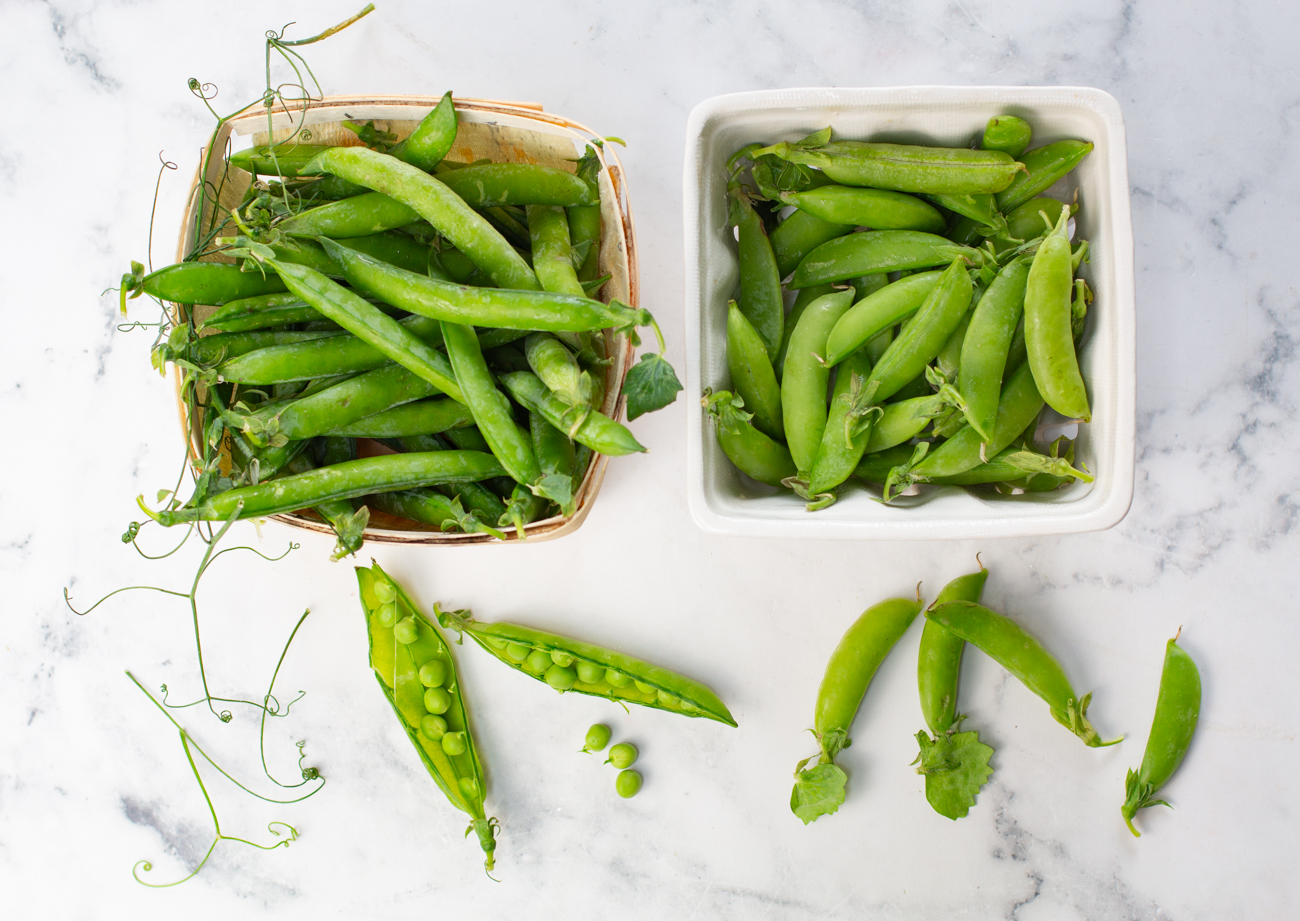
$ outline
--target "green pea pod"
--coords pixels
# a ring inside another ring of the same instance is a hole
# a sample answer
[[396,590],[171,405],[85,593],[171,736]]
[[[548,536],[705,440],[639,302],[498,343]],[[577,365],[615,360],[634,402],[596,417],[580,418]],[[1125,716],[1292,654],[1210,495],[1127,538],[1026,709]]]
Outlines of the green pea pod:
[[592,193],[589,185],[573,173],[561,169],[521,163],[479,163],[439,175],[439,179],[471,206],[486,207],[509,205],[546,205],[566,207],[597,204],[598,200]]
[[1176,645],[1177,635],[1167,642],[1153,723],[1139,771],[1128,770],[1126,781],[1126,798],[1121,811],[1125,821],[1134,836],[1141,836],[1131,822],[1138,810],[1155,805],[1170,805],[1154,797],[1178,768],[1189,747],[1198,723],[1202,692],[1199,670],[1189,655]]
[[1028,272],[1024,305],[1025,339],[1029,363],[1039,390],[1047,404],[1067,418],[1089,421],[1091,416],[1086,390],[1078,364],[1073,335],[1071,296],[1074,290],[1071,247],[1066,232],[1069,215],[1064,209],[1055,228],[1039,245]]
[[573,494],[576,457],[574,444],[569,437],[547,421],[540,413],[529,412],[529,429],[535,451],[544,479],[549,485],[549,490],[564,515],[572,515],[577,508]]
[[529,205],[527,209],[528,229],[530,237],[533,267],[543,290],[578,297],[586,296],[576,273],[573,261],[569,227],[565,212],[562,207],[551,205]]
[[[1040,482],[1033,491],[1044,491],[1049,488],[1055,488],[1079,478],[1089,483],[1093,479],[1086,471],[1075,469],[1068,458],[1044,455],[1021,446],[1013,446],[1004,449],[987,461],[960,473],[944,476],[930,476],[925,481],[938,485],[954,485],[967,486],[989,484],[1007,484],[1040,477],[1050,477],[1054,482],[1049,485]],[[1022,487],[1031,492],[1027,485]]]
[[785,142],[754,152],[753,157],[770,155],[820,169],[833,180],[842,184],[917,193],[938,193],[955,194],[999,192],[1007,187],[1022,167],[1004,152],[851,141],[829,141],[815,146],[802,146]]
[[[927,619],[923,630],[919,652],[917,677],[922,712],[927,725],[936,737],[952,728],[957,721],[957,698],[960,667],[965,641],[960,637],[948,631],[938,622]],[[979,572],[961,576],[947,584],[935,599],[934,606],[953,601],[979,602],[988,573],[981,563]]]
[[285,284],[273,274],[256,271],[244,271],[238,266],[223,263],[201,262],[184,262],[165,267],[146,275],[142,265],[132,262],[132,272],[122,277],[120,292],[122,314],[126,312],[125,300],[147,294],[169,302],[185,304],[221,305],[253,296],[276,293],[286,290]]
[[741,309],[763,341],[770,359],[775,359],[782,341],[784,317],[784,307],[776,259],[761,218],[757,215],[747,195],[741,187],[732,187],[731,192],[730,221],[738,230],[738,254],[741,294]]
[[784,429],[791,456],[799,471],[810,470],[822,440],[828,412],[826,396],[829,377],[829,367],[821,356],[825,354],[827,338],[834,325],[852,304],[854,293],[851,289],[826,295],[811,303],[803,313],[790,341],[781,382],[781,399]]
[[1007,214],[1007,228],[1005,233],[992,238],[996,250],[1000,254],[1025,242],[1045,235],[1050,232],[1058,221],[1062,210],[1068,207],[1065,203],[1047,197],[1037,197],[1019,206]]
[[572,253],[578,278],[583,282],[595,281],[599,274],[601,233],[602,229],[599,184],[601,160],[590,144],[576,165],[576,175],[588,184],[594,204],[575,206],[566,209]]
[[[506,506],[499,497],[480,482],[456,482],[452,483],[435,484],[434,488],[449,498],[459,498],[464,507],[477,514],[480,520],[499,521],[506,512]],[[404,452],[413,452],[450,450],[450,441],[459,449],[489,452],[487,443],[473,426],[448,430],[440,435],[403,436],[398,438],[398,444]],[[513,488],[513,481],[506,478]]]
[[[418,609],[403,589],[375,563],[370,569],[356,567],[360,596],[369,638],[369,662],[384,693],[430,775],[452,805],[471,816],[470,830],[474,831],[485,854],[485,869],[493,869],[497,820],[486,818],[484,807],[485,777],[466,711],[461,684],[451,650],[431,620]],[[426,664],[441,662],[443,694],[434,706],[442,713],[430,713],[421,676]],[[448,735],[456,739],[453,745],[446,741]]]
[[1027,171],[1015,177],[1012,183],[997,194],[998,208],[1005,214],[1044,192],[1075,168],[1093,149],[1093,143],[1076,140],[1064,140],[1025,152],[1020,159]]
[[[596,645],[510,623],[482,623],[473,619],[469,611],[444,611],[435,605],[438,620],[443,627],[467,634],[483,649],[500,661],[563,692],[568,691],[636,704],[688,716],[708,718],[735,727],[736,722],[723,702],[705,685],[669,670]],[[528,653],[542,653],[547,661],[543,666],[538,656],[535,668],[530,655],[519,657],[521,647]]]
[[822,296],[831,293],[836,290],[835,286],[827,284],[797,290],[794,301],[785,319],[783,326],[783,333],[782,344],[774,364],[774,371],[778,378],[783,377],[785,359],[788,352],[790,338],[799,320],[807,306]]
[[311,238],[326,236],[337,239],[363,236],[402,227],[416,220],[419,216],[414,209],[380,192],[367,192],[363,194],[315,207],[290,217],[278,225],[278,229],[287,234]]
[[789,285],[793,288],[843,281],[862,275],[930,267],[950,263],[955,259],[965,259],[976,265],[982,265],[984,259],[976,249],[956,246],[944,237],[918,231],[881,230],[852,234],[832,240],[819,246],[807,255],[794,272]]
[[[245,332],[292,324],[316,322],[325,319],[315,308],[303,301],[295,294],[284,292],[245,298],[230,302],[220,307],[207,317],[198,327],[204,330],[221,330],[225,332]],[[377,305],[382,312],[397,313],[396,309],[385,305]]]
[[[997,232],[1006,228],[1006,220],[997,209],[996,200],[992,194],[983,194],[951,195],[934,194],[922,196],[939,206],[985,226],[989,232]],[[942,232],[942,227],[935,232]]]
[[883,229],[913,230],[937,233],[945,229],[945,221],[938,211],[921,199],[898,192],[833,185],[827,185],[800,192],[782,192],[780,200],[829,223]]
[[[347,555],[355,554],[362,546],[364,539],[364,532],[369,520],[369,510],[364,505],[357,509],[349,498],[323,501],[312,509],[333,528],[337,538],[336,545],[330,559],[336,561]],[[285,466],[290,474],[302,473],[317,467],[304,450]],[[328,456],[324,459],[325,465],[352,458],[350,447],[343,455],[332,458]],[[340,439],[333,441],[347,443]]]
[[773,486],[780,486],[788,479],[796,476],[798,472],[787,448],[769,437],[751,424],[751,414],[745,412],[743,399],[726,391],[705,394],[702,403],[716,424],[716,437],[725,455],[741,472],[755,480]]
[[916,312],[935,288],[944,273],[939,270],[910,275],[883,287],[858,300],[838,321],[828,337],[826,345],[826,362],[834,366],[866,343]]
[[230,165],[256,175],[269,175],[289,178],[310,174],[310,171],[304,172],[304,168],[318,155],[330,149],[326,146],[294,143],[249,148],[232,154],[227,158]]
[[391,155],[429,173],[449,154],[457,136],[457,117],[451,92],[447,92],[410,135],[393,148]]
[[879,451],[867,451],[853,474],[869,483],[884,484],[895,468],[906,464],[916,451],[911,444],[902,443]]
[[1119,739],[1104,742],[1085,717],[1092,694],[1078,697],[1060,665],[1035,638],[1006,616],[978,604],[966,601],[951,601],[928,608],[925,616],[991,657],[1049,705],[1053,717],[1082,739],[1090,748],[1118,743]]
[[727,346],[727,359],[734,390],[741,396],[746,407],[753,413],[755,426],[772,438],[783,438],[783,429],[780,388],[763,341],[733,301],[728,303]]
[[984,131],[981,142],[981,149],[1001,151],[1017,159],[1027,148],[1032,136],[1032,129],[1028,122],[1015,116],[1002,115],[990,118]]
[[368,505],[388,514],[425,524],[435,525],[442,531],[459,531],[465,533],[483,533],[502,540],[506,539],[505,533],[481,521],[475,513],[464,509],[459,498],[451,498],[429,489],[416,489],[382,493],[366,497]]
[[999,273],[972,311],[969,326],[961,347],[958,376],[958,390],[965,405],[965,417],[983,440],[992,438],[1010,346],[1023,311],[1029,266],[1026,259],[1012,259]]
[[868,454],[880,452],[904,444],[921,433],[929,422],[948,408],[947,403],[936,394],[912,398],[881,406],[879,415],[872,424],[864,453]]
[[[224,380],[250,384],[271,384],[311,380],[373,370],[391,361],[382,351],[358,337],[340,331],[322,337],[273,345],[233,357],[221,364],[218,370]],[[441,330],[438,321],[416,316],[397,321],[404,328],[432,348],[442,345]]]
[[409,206],[432,225],[501,287],[538,290],[540,286],[530,267],[502,236],[458,195],[439,180],[400,160],[365,148],[330,148],[310,163],[307,172],[328,172],[383,193]]
[[839,752],[850,745],[849,731],[875,672],[921,610],[919,598],[891,598],[869,607],[846,632],[830,657],[817,695],[813,732],[820,749],[817,766],[804,770],[809,758],[801,761],[795,771],[796,782],[791,796],[791,809],[806,825],[822,815],[834,813],[843,801],[847,775],[834,761]]
[[584,373],[573,353],[555,337],[546,333],[530,333],[525,340],[524,350],[528,366],[552,392],[571,405],[577,406],[589,402],[592,383],[590,375],[583,377]]
[[453,428],[466,427],[474,424],[472,413],[464,404],[448,399],[422,399],[400,405],[368,415],[347,424],[337,424],[324,434],[337,437],[401,438],[440,433]]
[[500,376],[502,383],[517,402],[528,410],[540,413],[546,420],[577,442],[600,454],[618,456],[645,451],[628,429],[616,421],[589,407],[575,407],[566,403],[547,388],[537,376],[528,372],[510,372]]
[[851,232],[856,225],[832,223],[797,209],[777,225],[770,235],[770,242],[777,262],[778,276],[783,279],[789,276],[807,255],[822,244]]
[[252,352],[276,346],[293,344],[347,335],[340,330],[284,331],[253,330],[218,334],[200,338],[189,345],[189,359],[204,367],[218,365]]
[[862,348],[842,362],[838,368],[822,439],[809,471],[807,487],[809,511],[821,509],[834,502],[836,496],[830,491],[842,483],[853,473],[869,442],[874,419],[882,411],[873,409],[873,392],[864,385],[873,365],[867,348]]

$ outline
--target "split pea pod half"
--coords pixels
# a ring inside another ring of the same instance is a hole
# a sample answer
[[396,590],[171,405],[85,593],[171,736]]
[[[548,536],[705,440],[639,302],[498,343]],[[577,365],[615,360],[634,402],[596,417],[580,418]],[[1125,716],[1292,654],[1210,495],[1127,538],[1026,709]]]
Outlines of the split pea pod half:
[[485,855],[485,870],[493,870],[497,819],[487,819],[484,804],[486,790],[485,775],[470,726],[454,658],[450,648],[430,618],[421,612],[398,584],[375,563],[371,568],[356,567],[360,596],[369,638],[369,663],[382,690],[429,773],[448,800],[472,819],[468,830],[474,832]]
[[945,222],[941,214],[928,203],[918,198],[899,192],[838,185],[826,185],[800,192],[782,192],[779,199],[828,223],[870,227],[876,229],[916,230],[937,233],[944,231]]
[[939,270],[914,274],[884,286],[858,300],[837,322],[827,339],[825,358],[828,364],[834,365],[875,337],[916,312],[934,289],[943,273]]
[[479,646],[502,662],[562,692],[570,691],[617,701],[623,701],[688,716],[712,719],[736,727],[736,722],[723,702],[706,685],[669,670],[593,644],[510,623],[484,623],[474,620],[469,611],[444,611],[434,605],[441,626],[470,636]]
[[879,230],[852,234],[834,239],[817,247],[805,257],[793,274],[788,286],[796,289],[820,284],[844,281],[860,276],[945,265],[960,257],[978,266],[983,264],[983,258],[978,251],[969,247],[955,245],[944,237],[919,231]]
[[828,334],[852,303],[855,291],[851,289],[824,295],[807,306],[790,338],[781,383],[781,400],[786,444],[799,471],[810,471],[821,442],[826,423],[828,409],[826,396],[829,379],[829,368],[823,360]]
[[1139,771],[1128,770],[1126,781],[1126,798],[1122,808],[1123,817],[1133,835],[1141,836],[1131,822],[1138,810],[1155,805],[1170,805],[1154,797],[1178,768],[1189,747],[1198,723],[1202,692],[1199,671],[1191,657],[1177,645],[1177,635],[1167,642],[1153,723]]
[[834,761],[839,752],[851,744],[849,731],[869,684],[882,662],[919,613],[922,605],[919,596],[915,599],[901,598],[887,599],[868,608],[845,633],[829,659],[817,696],[813,732],[820,749],[816,765],[808,770],[804,767],[812,758],[801,760],[795,771],[796,782],[791,795],[791,809],[806,825],[824,814],[834,813],[844,801],[847,775]]
[[1089,748],[1115,744],[1121,740],[1103,741],[1086,717],[1092,694],[1077,695],[1060,665],[1036,639],[1008,617],[976,603],[965,601],[949,601],[926,610],[926,617],[982,651],[1012,674],[1049,705],[1053,718],[1079,737]]
[[786,479],[796,476],[798,472],[787,447],[769,437],[752,424],[750,413],[744,411],[745,404],[742,398],[726,391],[705,392],[702,403],[716,424],[716,436],[724,453],[735,467],[754,480],[773,486],[781,486]]
[[1029,363],[1039,390],[1047,404],[1067,418],[1090,422],[1091,415],[1086,388],[1080,371],[1073,337],[1071,296],[1074,289],[1071,245],[1066,233],[1069,211],[1063,209],[1056,226],[1039,245],[1029,269],[1024,300],[1025,339]]
[[754,424],[767,435],[774,438],[784,438],[783,429],[780,387],[763,340],[733,301],[728,303],[727,340],[727,360],[733,387],[743,400],[747,409],[753,413]]
[[743,188],[734,185],[730,191],[729,221],[738,230],[738,258],[741,293],[741,310],[764,342],[770,360],[774,360],[780,348],[783,336],[784,310],[779,273],[774,252],[761,218],[754,209],[748,195]]

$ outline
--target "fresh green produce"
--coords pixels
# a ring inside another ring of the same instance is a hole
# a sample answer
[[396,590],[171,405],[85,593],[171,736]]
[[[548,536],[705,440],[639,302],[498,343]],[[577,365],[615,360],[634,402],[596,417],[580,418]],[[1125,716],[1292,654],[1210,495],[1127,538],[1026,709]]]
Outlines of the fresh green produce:
[[1073,342],[1071,301],[1074,288],[1071,247],[1065,232],[1069,214],[1063,209],[1056,226],[1038,247],[1028,273],[1024,303],[1025,337],[1029,363],[1037,387],[1047,404],[1067,418],[1089,421],[1091,416],[1086,390],[1079,368]]
[[773,486],[780,486],[788,479],[796,476],[798,472],[788,448],[758,430],[752,423],[752,414],[744,411],[744,402],[742,398],[727,391],[712,393],[706,391],[702,401],[707,413],[715,422],[719,444],[732,464],[752,479]]
[[[581,751],[585,753],[592,753],[602,751],[609,743],[611,736],[610,728],[603,724],[593,724],[588,730],[585,737],[584,745]],[[598,677],[593,670],[588,674],[578,676],[598,680]],[[587,663],[589,670],[597,667],[592,663]],[[583,671],[580,665],[579,672]]]
[[610,764],[617,769],[626,769],[636,762],[639,754],[637,749],[632,743],[620,743],[611,747],[605,763]]
[[748,194],[742,186],[735,185],[731,190],[730,222],[737,230],[741,299],[741,311],[762,340],[770,359],[774,359],[782,342],[784,310],[781,295],[780,279],[775,255],[762,220],[754,210]]

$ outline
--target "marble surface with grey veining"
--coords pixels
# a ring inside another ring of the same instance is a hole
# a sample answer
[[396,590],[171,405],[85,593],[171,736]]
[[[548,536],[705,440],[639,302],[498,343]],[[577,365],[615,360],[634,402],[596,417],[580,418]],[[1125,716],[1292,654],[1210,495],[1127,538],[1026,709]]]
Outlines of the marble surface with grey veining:
[[[213,826],[175,730],[123,673],[184,703],[202,694],[186,600],[147,591],[118,595],[83,618],[70,613],[117,586],[149,583],[187,592],[197,552],[150,563],[118,540],[139,495],[170,487],[183,457],[171,387],[148,367],[149,331],[121,331],[112,284],[146,249],[159,153],[178,167],[162,175],[153,242],[154,263],[170,262],[182,200],[212,117],[185,87],[190,76],[219,85],[216,110],[227,113],[262,93],[262,31],[298,19],[289,36],[307,36],[355,11],[352,0],[194,5],[143,0],[6,0],[0,4],[0,205],[0,418],[8,438],[0,463],[0,885],[8,917],[93,918],[534,917],[730,919],[1195,919],[1296,917],[1298,595],[1300,306],[1297,285],[1300,6],[1276,3],[737,2],[420,4],[390,0],[350,31],[304,51],[327,93],[443,93],[532,101],[629,142],[624,158],[637,224],[644,302],[663,324],[673,361],[683,361],[681,179],[686,114],[708,96],[761,87],[1045,83],[1102,87],[1121,102],[1128,134],[1138,293],[1137,483],[1131,513],[1111,531],[1058,538],[898,544],[732,539],[702,534],[685,510],[682,403],[632,424],[649,454],[613,461],[595,510],[579,532],[549,544],[448,550],[373,548],[373,555],[419,597],[589,638],[707,680],[732,707],[739,729],[552,692],[466,648],[459,658],[489,776],[489,809],[502,823],[495,884],[456,814],[428,779],[372,682],[350,565],[328,562],[329,541],[272,524],[237,526],[235,537],[269,555],[303,544],[278,564],[242,551],[217,560],[198,594],[208,682],[214,695],[259,699],[296,617],[311,608],[275,685],[291,712],[267,726],[267,764],[281,782],[294,782],[298,740],[328,784],[304,804],[254,801],[200,762],[223,833],[270,845],[269,822],[289,822],[301,837],[269,853],[224,840],[195,880],[157,892],[131,880],[135,861],[152,860],[151,882],[179,879],[203,857]],[[961,708],[996,750],[993,777],[967,818],[954,823],[930,811],[914,770],[916,625],[874,679],[844,756],[851,796],[841,811],[806,828],[787,809],[792,768],[815,749],[806,730],[823,664],[843,630],[868,603],[968,572],[978,550],[991,568],[986,601],[1015,615],[1056,652],[1076,686],[1096,692],[1090,716],[1123,745],[1085,750],[1020,683],[979,654],[967,655]],[[1119,818],[1125,770],[1139,762],[1154,706],[1164,641],[1179,629],[1205,680],[1200,732],[1166,795],[1175,808],[1147,810],[1135,840]],[[258,764],[256,710],[235,704],[228,726],[200,706],[171,712],[217,762],[276,799]],[[576,752],[587,724],[600,720],[640,747],[645,789],[629,802],[614,796],[612,769]],[[172,536],[154,530],[146,546],[158,553]]]

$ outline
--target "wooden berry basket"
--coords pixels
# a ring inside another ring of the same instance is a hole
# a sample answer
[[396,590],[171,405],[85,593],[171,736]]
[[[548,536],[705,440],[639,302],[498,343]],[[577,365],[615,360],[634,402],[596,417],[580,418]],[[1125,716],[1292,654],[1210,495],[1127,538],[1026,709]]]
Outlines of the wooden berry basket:
[[[467,162],[486,157],[498,162],[520,162],[574,170],[573,162],[598,135],[578,123],[546,112],[537,104],[454,98],[460,128],[450,158]],[[239,148],[278,142],[305,128],[311,137],[296,137],[306,143],[352,147],[361,142],[342,122],[364,123],[373,119],[377,128],[404,138],[439,101],[439,97],[409,96],[329,96],[274,113],[269,134],[265,111],[258,110],[227,120],[212,140],[216,150],[227,152],[233,134],[247,139]],[[634,228],[622,166],[612,149],[597,150],[602,160],[599,182],[602,204],[602,231],[599,272],[611,276],[599,295],[606,302],[616,298],[636,308],[639,290]],[[220,190],[219,201],[224,209],[237,207],[253,177],[237,169],[224,176],[224,157],[213,157],[204,176],[205,148],[190,191],[179,235],[177,262],[189,253],[200,221],[212,216],[206,198],[199,194],[202,182]],[[501,542],[487,534],[438,531],[436,527],[403,519],[372,509],[364,540],[390,543],[456,545]],[[609,458],[594,454],[577,491],[575,513],[535,521],[524,528],[528,540],[550,540],[577,530],[590,511],[602,482]],[[605,333],[606,353],[612,363],[606,368],[604,413],[618,420],[624,413],[623,383],[636,351],[627,333]],[[196,463],[202,455],[202,414],[191,415],[180,393],[180,373],[173,371],[181,422],[188,435],[191,460]],[[287,525],[326,534],[333,533],[328,525],[306,511],[271,516]],[[196,305],[193,312],[200,320],[216,308]],[[181,305],[171,305],[174,320],[182,319]],[[514,529],[507,529],[508,540],[517,540]]]

